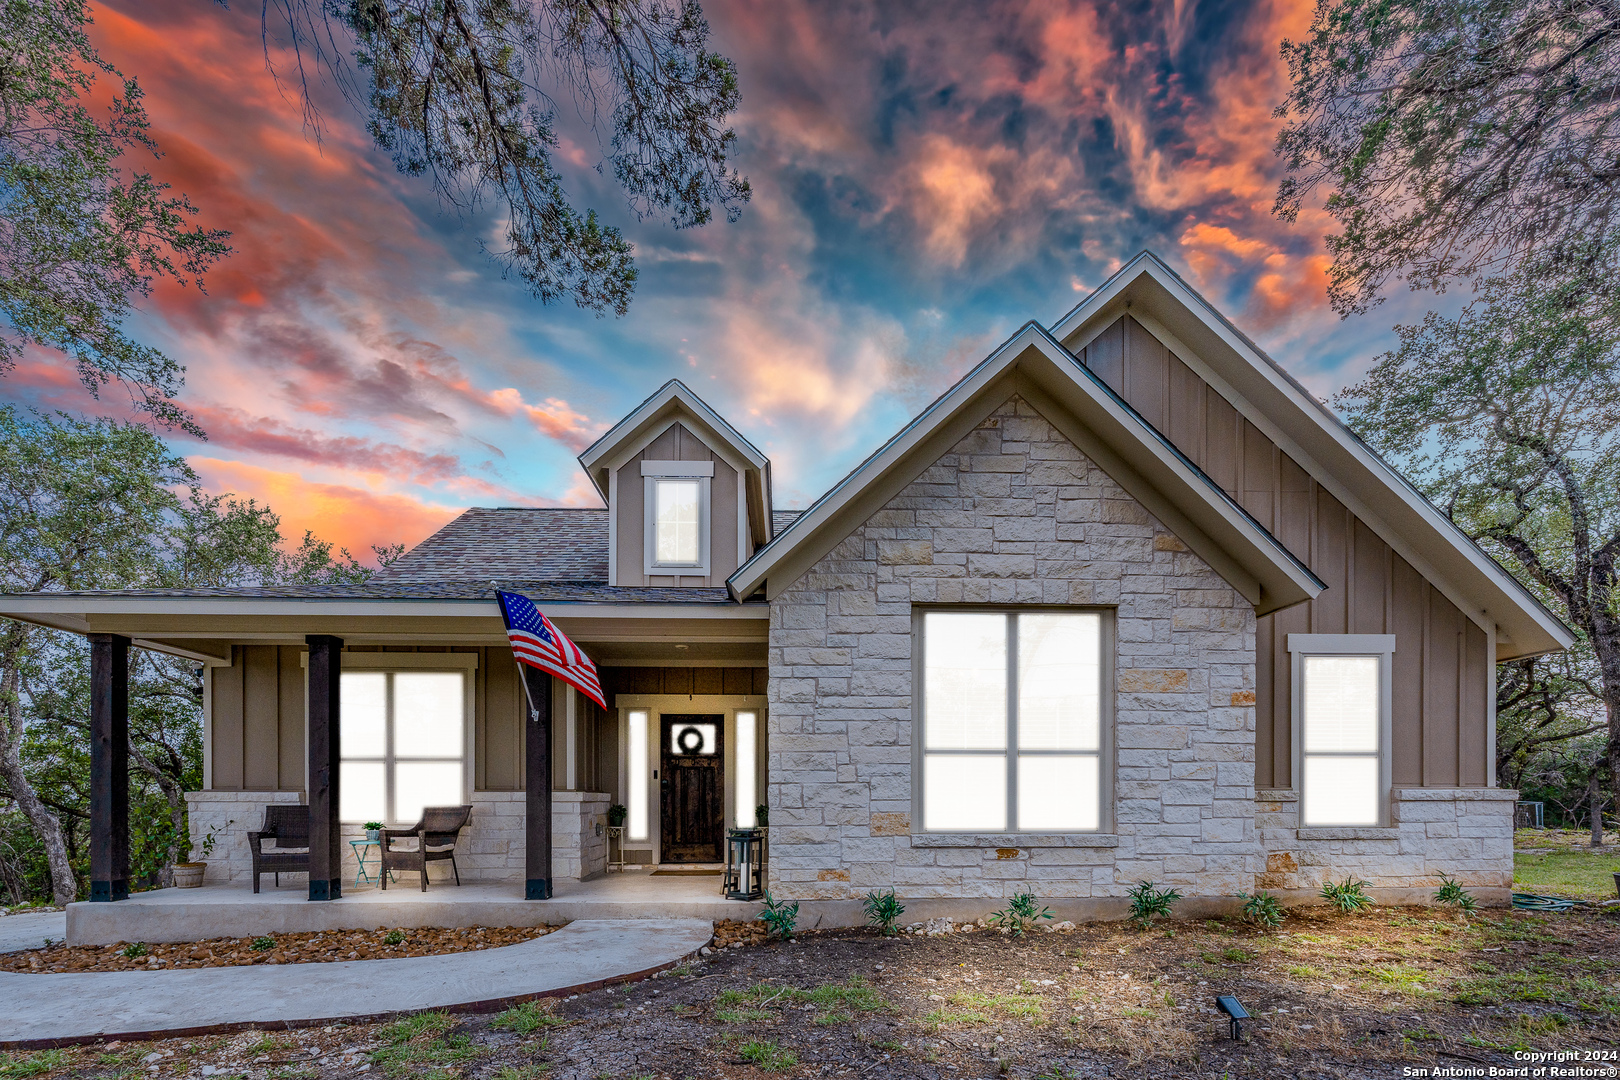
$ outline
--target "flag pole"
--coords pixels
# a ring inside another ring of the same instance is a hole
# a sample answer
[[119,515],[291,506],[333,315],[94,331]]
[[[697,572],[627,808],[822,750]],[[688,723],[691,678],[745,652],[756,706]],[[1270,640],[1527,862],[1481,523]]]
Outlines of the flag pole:
[[[518,673],[530,711],[531,723],[525,726],[524,754],[525,824],[525,898],[531,900],[550,900],[553,895],[552,832],[552,783],[549,692],[552,676],[545,676],[548,699],[543,713],[529,684],[528,666],[518,659]],[[511,629],[499,585],[492,581],[505,626]]]

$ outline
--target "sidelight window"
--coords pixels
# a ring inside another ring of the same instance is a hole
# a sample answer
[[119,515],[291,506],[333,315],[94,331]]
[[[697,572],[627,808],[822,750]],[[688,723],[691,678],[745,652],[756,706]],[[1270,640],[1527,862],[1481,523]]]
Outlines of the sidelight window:
[[399,824],[415,823],[424,807],[465,804],[466,675],[461,672],[403,672],[343,672],[341,679],[340,760],[340,817],[344,822],[360,823],[375,820]]
[[1104,618],[1101,612],[1053,611],[928,611],[920,619],[921,648],[920,809],[925,832],[1079,832],[1100,830],[1105,818],[1103,688],[1105,675]]

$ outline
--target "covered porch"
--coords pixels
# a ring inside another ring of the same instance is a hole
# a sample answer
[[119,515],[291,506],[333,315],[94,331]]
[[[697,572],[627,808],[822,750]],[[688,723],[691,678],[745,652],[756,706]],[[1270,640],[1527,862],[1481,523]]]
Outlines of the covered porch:
[[[513,662],[496,606],[470,586],[464,599],[187,598],[184,611],[166,611],[170,597],[53,597],[50,624],[88,634],[92,644],[92,897],[69,914],[70,941],[182,940],[290,929],[567,922],[580,904],[609,905],[613,917],[751,917],[757,905],[730,906],[720,899],[720,878],[654,874],[659,866],[719,863],[725,827],[752,824],[765,791],[765,606],[703,601],[646,605],[534,596],[556,623],[598,662],[609,707],[604,710],[555,679]],[[189,656],[203,667],[205,784],[187,795],[194,852],[209,863],[203,888],[137,892],[128,872],[128,652],[138,646]],[[400,873],[386,891],[377,887],[377,848],[364,848],[366,821],[406,829],[425,805],[469,805],[473,810],[455,846],[459,888],[448,862],[431,865],[425,894],[417,872]],[[272,805],[308,806],[308,873],[263,874],[255,896],[248,839]],[[671,800],[671,755],[681,734],[706,788],[685,802]],[[671,806],[695,806],[705,830],[694,847],[689,813]],[[609,825],[609,808],[625,805],[629,819],[621,830]]]

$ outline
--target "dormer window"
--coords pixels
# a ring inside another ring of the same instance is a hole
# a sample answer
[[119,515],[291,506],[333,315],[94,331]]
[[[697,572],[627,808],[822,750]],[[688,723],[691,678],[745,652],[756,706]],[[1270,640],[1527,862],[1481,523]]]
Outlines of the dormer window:
[[709,554],[709,508],[713,461],[642,461],[642,471],[646,488],[646,572],[650,575],[702,576],[708,574]]
[[698,480],[654,479],[653,483],[654,497],[655,560],[658,565],[697,565],[699,561],[699,520],[700,486]]

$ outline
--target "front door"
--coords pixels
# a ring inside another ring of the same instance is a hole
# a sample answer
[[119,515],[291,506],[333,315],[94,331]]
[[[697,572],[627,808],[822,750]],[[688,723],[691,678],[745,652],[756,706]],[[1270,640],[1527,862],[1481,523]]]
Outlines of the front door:
[[661,719],[661,805],[662,863],[722,862],[723,858],[724,814],[723,717],[718,715],[663,715]]

